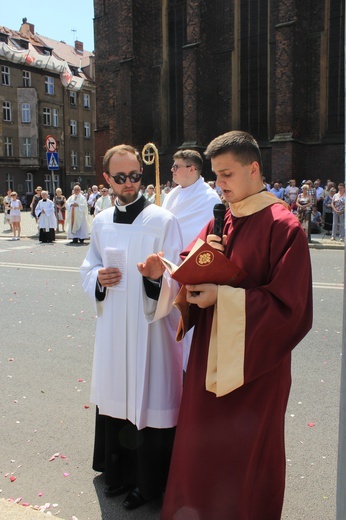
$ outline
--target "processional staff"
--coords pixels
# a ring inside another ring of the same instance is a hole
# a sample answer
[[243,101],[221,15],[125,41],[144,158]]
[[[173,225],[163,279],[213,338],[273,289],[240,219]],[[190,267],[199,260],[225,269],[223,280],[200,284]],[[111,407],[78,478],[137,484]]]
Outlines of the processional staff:
[[159,159],[158,150],[154,144],[150,142],[143,146],[142,153],[142,157],[143,161],[146,165],[150,165],[155,163],[155,199],[156,205],[160,206],[160,180],[159,163]]

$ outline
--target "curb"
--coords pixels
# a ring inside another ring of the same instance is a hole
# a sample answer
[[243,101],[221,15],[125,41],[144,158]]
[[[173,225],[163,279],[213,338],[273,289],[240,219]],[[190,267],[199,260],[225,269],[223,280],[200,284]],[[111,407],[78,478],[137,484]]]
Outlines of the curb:
[[[17,503],[8,501],[4,499],[0,499],[0,518],[8,520],[37,520],[43,516],[44,512],[33,508],[33,506],[24,506]],[[64,520],[55,515],[53,516],[59,520]]]

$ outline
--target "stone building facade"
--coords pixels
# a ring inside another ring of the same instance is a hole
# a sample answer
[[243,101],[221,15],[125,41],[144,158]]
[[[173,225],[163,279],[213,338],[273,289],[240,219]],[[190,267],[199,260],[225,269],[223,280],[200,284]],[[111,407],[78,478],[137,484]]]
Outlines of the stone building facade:
[[[192,147],[203,151],[210,140],[221,133],[234,129],[249,131],[256,137],[262,149],[265,175],[268,180],[296,178],[298,182],[309,177],[341,181],[344,176],[344,0],[338,0],[185,0],[94,0],[94,24],[96,59],[97,105],[96,155],[97,175],[102,175],[102,155],[108,146],[122,142],[131,143],[141,149],[146,142],[154,142],[160,151],[160,169],[163,180],[169,180],[172,155],[178,147]],[[150,167],[146,167],[147,182],[153,180]],[[213,178],[206,163],[205,178]]]
[[[73,184],[78,181],[84,189],[95,182],[94,134],[96,123],[96,91],[94,79],[94,57],[92,53],[84,51],[82,42],[76,41],[74,46],[37,35],[33,25],[24,19],[19,32],[0,26],[0,101],[2,108],[2,116],[0,120],[0,193],[5,193],[9,189],[17,191],[20,196],[26,196],[29,203],[33,195],[35,187],[39,185],[53,194],[58,186],[62,188],[64,193],[69,195]],[[52,145],[49,150],[46,144],[47,136],[51,136]]]

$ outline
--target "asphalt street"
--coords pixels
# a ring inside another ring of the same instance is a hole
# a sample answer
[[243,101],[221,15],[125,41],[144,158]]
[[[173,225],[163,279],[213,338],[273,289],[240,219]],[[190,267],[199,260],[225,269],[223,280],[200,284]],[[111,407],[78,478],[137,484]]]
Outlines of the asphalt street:
[[[63,235],[53,244],[39,244],[37,238],[26,238],[14,243],[0,222],[0,266],[2,333],[0,353],[0,387],[3,403],[0,421],[0,518],[31,520],[36,513],[34,506],[64,520],[159,520],[160,503],[146,505],[136,511],[128,512],[122,508],[122,497],[107,500],[103,495],[103,477],[91,469],[94,427],[94,407],[89,401],[89,393],[96,314],[82,290],[78,269],[86,253],[88,245],[71,246]],[[293,356],[293,383],[286,419],[287,482],[282,520],[331,520],[335,518],[335,509],[340,373],[340,359],[342,347],[342,319],[344,250],[323,247],[311,249],[314,286],[314,322],[312,330],[295,350]],[[34,221],[27,220],[23,227],[23,235],[33,237],[36,232]],[[14,511],[8,509],[8,499],[19,502]]]

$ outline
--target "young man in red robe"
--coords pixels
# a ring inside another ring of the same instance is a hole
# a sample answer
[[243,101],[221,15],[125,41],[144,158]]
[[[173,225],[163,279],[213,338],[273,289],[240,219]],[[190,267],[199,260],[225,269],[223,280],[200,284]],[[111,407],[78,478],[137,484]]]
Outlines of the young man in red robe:
[[[198,236],[213,245],[248,274],[239,288],[211,284],[187,285],[187,300],[190,305],[190,326],[195,325],[169,476],[161,516],[162,520],[278,520],[281,516],[285,482],[284,420],[291,381],[291,351],[310,330],[312,323],[312,286],[310,257],[306,237],[296,217],[290,212],[285,203],[263,189],[261,154],[257,143],[251,135],[238,131],[233,131],[213,139],[206,151],[224,198],[230,204],[224,221],[223,240],[213,234],[213,220]],[[150,256],[139,268],[143,275],[156,280],[163,273],[156,257]]]

